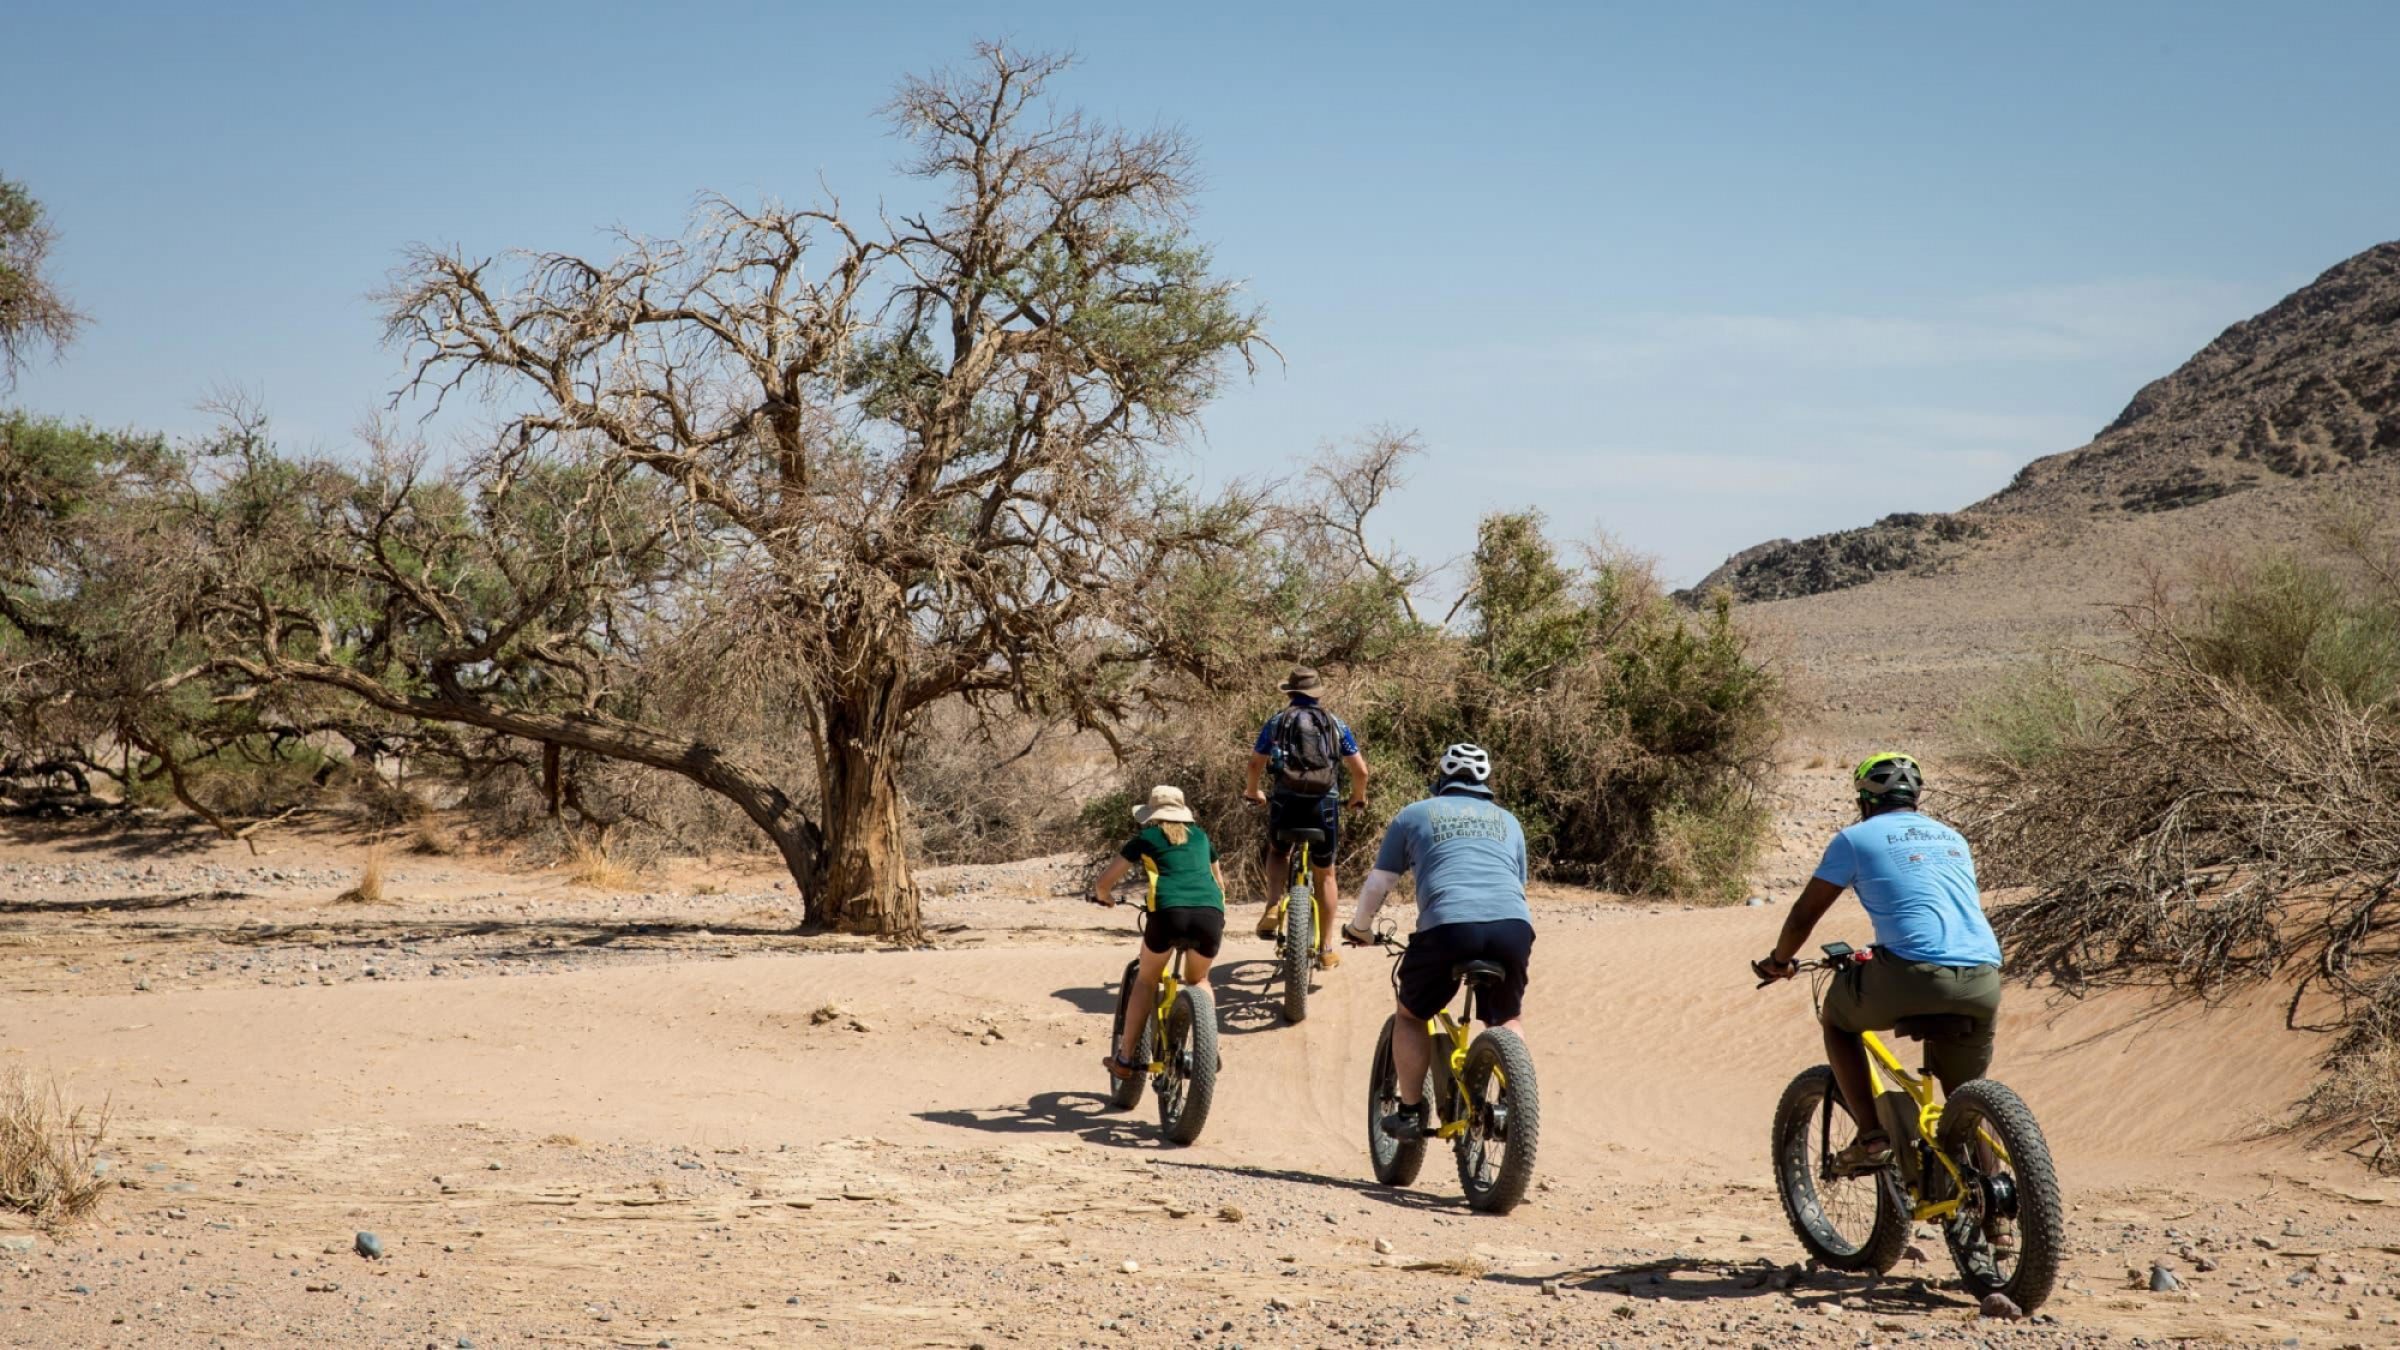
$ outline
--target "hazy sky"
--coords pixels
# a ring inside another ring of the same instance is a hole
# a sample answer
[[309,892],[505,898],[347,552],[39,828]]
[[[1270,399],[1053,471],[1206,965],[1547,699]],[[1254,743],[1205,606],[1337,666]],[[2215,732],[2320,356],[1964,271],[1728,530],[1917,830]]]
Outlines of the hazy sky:
[[27,183],[54,214],[59,278],[95,322],[64,363],[30,372],[14,399],[41,411],[190,432],[212,388],[262,393],[287,443],[337,449],[398,381],[367,298],[408,243],[605,249],[604,228],[675,232],[700,189],[801,201],[823,180],[856,205],[889,191],[896,148],[873,113],[900,74],[961,61],[980,34],[1080,53],[1065,96],[1122,122],[1182,124],[1200,143],[1207,183],[1197,223],[1225,271],[1248,280],[1287,359],[1227,395],[1188,454],[1200,474],[1279,473],[1318,444],[1384,422],[1420,429],[1432,452],[1386,525],[1421,557],[1456,555],[1484,510],[1537,503],[1564,537],[1610,532],[1687,581],[1746,544],[1967,503],[2035,456],[2074,447],[2204,341],[2342,258],[2400,232],[2399,5],[1808,5],[1181,5],[978,5],[112,5],[10,6],[0,173]]

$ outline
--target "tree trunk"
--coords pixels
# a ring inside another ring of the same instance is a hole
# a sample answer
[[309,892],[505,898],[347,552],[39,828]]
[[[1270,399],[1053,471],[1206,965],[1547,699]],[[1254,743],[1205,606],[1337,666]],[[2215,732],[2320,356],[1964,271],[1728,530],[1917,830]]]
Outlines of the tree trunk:
[[818,883],[807,890],[810,920],[848,932],[873,933],[906,943],[923,938],[918,894],[908,863],[902,831],[901,799],[896,775],[898,734],[880,714],[882,700],[841,701],[826,707],[821,773],[823,836]]

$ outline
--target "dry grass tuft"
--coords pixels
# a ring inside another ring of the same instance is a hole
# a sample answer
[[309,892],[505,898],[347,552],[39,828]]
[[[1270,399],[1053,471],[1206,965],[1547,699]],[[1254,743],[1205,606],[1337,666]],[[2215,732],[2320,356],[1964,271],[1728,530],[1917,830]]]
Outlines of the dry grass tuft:
[[612,850],[607,830],[602,830],[596,839],[586,839],[579,835],[569,837],[566,848],[566,864],[569,881],[600,890],[625,890],[633,884],[634,868]]
[[55,1084],[37,1087],[22,1068],[12,1068],[0,1075],[0,1207],[29,1216],[46,1229],[61,1228],[90,1211],[110,1184],[95,1172],[95,1162],[107,1132],[108,1108],[67,1107]]
[[343,902],[373,904],[384,903],[387,899],[384,883],[384,845],[379,842],[370,847],[358,881],[349,889],[341,893],[336,899]]
[[1423,1260],[1408,1263],[1401,1268],[1408,1271],[1437,1273],[1472,1279],[1480,1279],[1490,1273],[1490,1266],[1481,1259],[1471,1258],[1447,1258]]
[[411,853],[423,856],[447,857],[457,855],[461,850],[458,840],[435,819],[429,817],[417,822],[411,831],[408,848]]

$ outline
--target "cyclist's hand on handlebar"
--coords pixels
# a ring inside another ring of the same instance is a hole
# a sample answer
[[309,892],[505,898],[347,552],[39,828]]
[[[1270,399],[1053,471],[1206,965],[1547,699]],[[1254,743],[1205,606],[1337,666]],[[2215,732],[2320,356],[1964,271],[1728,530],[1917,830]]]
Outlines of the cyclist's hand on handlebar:
[[1771,954],[1751,963],[1752,973],[1760,979],[1758,987],[1763,988],[1772,983],[1791,978],[1798,973],[1798,963],[1789,959],[1779,959]]
[[1113,897],[1105,893],[1096,890],[1087,898],[1087,902],[1098,907],[1112,907],[1115,903]]
[[1363,932],[1352,927],[1346,920],[1339,928],[1347,946],[1364,947],[1374,945],[1377,936],[1371,932]]

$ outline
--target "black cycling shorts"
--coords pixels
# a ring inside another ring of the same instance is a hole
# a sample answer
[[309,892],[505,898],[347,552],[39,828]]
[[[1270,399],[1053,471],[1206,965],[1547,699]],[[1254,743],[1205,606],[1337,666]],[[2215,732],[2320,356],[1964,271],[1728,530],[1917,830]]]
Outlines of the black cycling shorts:
[[1269,832],[1265,850],[1269,857],[1280,857],[1289,851],[1289,846],[1275,841],[1276,833],[1291,829],[1316,829],[1325,832],[1327,843],[1311,846],[1312,865],[1320,868],[1329,865],[1337,854],[1339,840],[1339,797],[1334,794],[1314,796],[1274,792],[1269,799]]
[[1506,980],[1477,992],[1477,1018],[1487,1025],[1499,1025],[1520,1016],[1535,935],[1531,924],[1522,919],[1448,924],[1417,931],[1410,940],[1397,971],[1399,1003],[1415,1018],[1430,1019],[1456,997],[1461,983],[1451,975],[1456,966],[1471,959],[1495,962],[1508,971]]
[[1179,947],[1195,955],[1213,960],[1220,951],[1226,915],[1222,909],[1204,906],[1178,905],[1150,911],[1144,921],[1143,942],[1148,951],[1163,954]]

